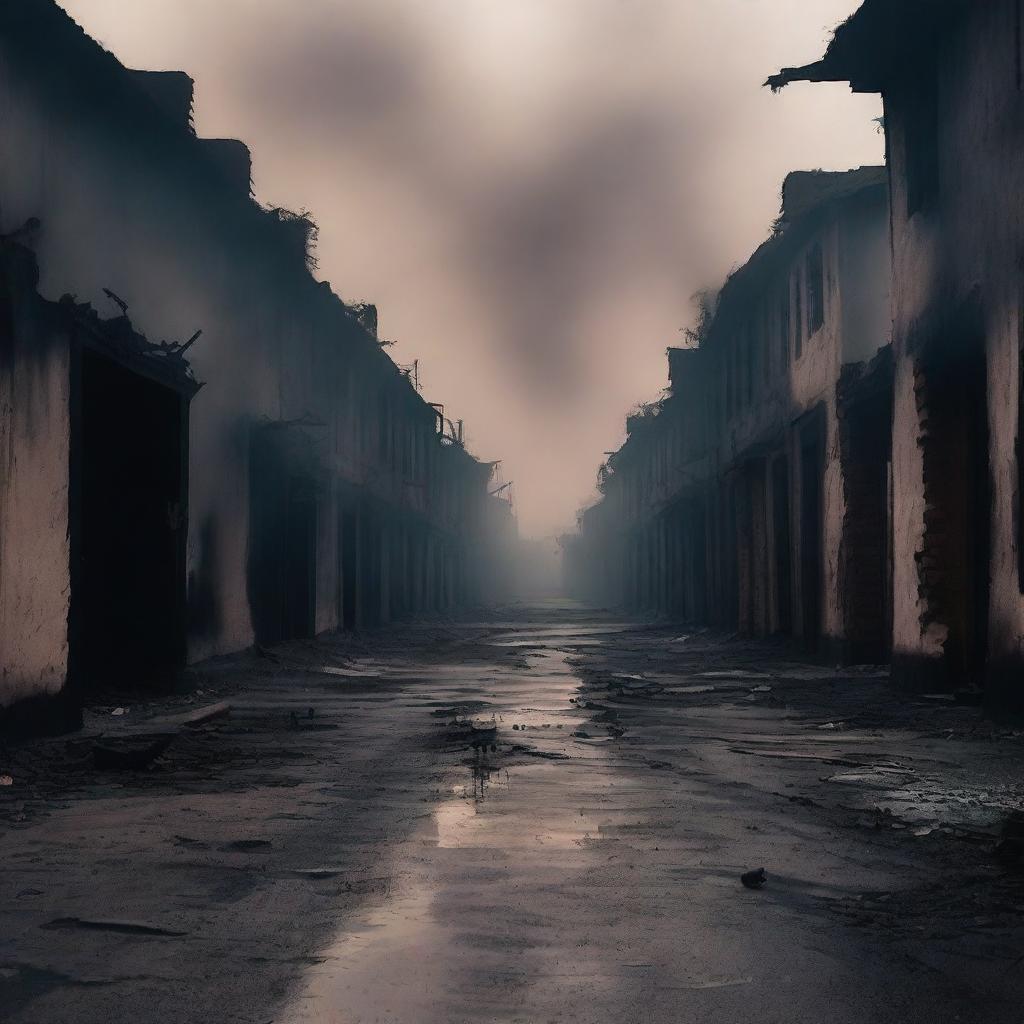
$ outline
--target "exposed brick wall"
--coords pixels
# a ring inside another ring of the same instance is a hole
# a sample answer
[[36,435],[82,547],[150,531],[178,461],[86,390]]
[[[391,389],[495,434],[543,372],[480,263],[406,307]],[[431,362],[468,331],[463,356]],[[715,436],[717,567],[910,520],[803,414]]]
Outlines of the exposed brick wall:
[[919,446],[923,455],[924,514],[924,537],[914,556],[917,566],[918,592],[923,608],[920,617],[921,630],[939,634],[951,685],[964,685],[980,682],[987,639],[987,600],[989,565],[989,506],[987,422],[983,349],[979,349],[972,358],[942,359],[915,366],[915,393],[920,422]]

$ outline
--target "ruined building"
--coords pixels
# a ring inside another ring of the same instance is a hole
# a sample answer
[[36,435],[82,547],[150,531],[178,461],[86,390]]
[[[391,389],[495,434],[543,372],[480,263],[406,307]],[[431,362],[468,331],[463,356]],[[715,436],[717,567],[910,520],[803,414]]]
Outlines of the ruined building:
[[868,0],[837,32],[821,62],[784,71],[768,82],[776,89],[794,81],[848,81],[854,91],[880,93],[883,98],[892,201],[894,403],[892,420],[893,456],[894,673],[906,684],[921,687],[986,685],[990,699],[1021,705],[1021,639],[1024,634],[1024,516],[1021,509],[1024,287],[1021,263],[1024,241],[1020,194],[1024,173],[1024,51],[1019,0],[934,0]]
[[879,661],[887,657],[890,631],[889,493],[891,374],[889,303],[888,197],[884,169],[871,167],[845,173],[797,172],[785,179],[781,216],[771,237],[727,280],[692,349],[670,349],[668,396],[629,417],[626,442],[601,469],[601,500],[581,516],[579,536],[567,540],[565,564],[574,592],[593,600],[705,622],[759,636],[791,633],[810,651],[848,660]]
[[347,305],[311,274],[309,217],[260,207],[251,194],[249,150],[237,141],[197,138],[191,123],[193,83],[185,74],[130,71],[86,35],[52,0],[18,0],[0,12],[0,237],[0,715],[69,711],[90,687],[158,679],[186,661],[479,600],[495,585],[498,568],[485,554],[492,534],[515,526],[488,488],[492,467],[468,454],[461,433],[390,358],[378,338],[373,307]]

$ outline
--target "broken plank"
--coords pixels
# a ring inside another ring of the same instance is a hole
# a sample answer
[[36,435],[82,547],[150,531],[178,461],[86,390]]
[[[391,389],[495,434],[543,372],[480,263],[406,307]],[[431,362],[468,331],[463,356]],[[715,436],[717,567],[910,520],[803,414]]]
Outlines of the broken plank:
[[216,703],[204,706],[182,714],[166,716],[153,720],[162,723],[187,727],[196,727],[230,714],[230,704],[224,700]]

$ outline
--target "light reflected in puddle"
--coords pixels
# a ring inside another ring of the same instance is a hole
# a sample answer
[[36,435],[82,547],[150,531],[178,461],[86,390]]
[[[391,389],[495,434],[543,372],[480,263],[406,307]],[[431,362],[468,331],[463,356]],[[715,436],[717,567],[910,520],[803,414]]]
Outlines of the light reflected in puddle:
[[[369,1021],[418,1021],[432,1019],[431,1011],[436,1001],[437,982],[443,971],[442,952],[448,948],[446,937],[431,912],[435,894],[425,887],[418,885],[374,909],[323,953],[326,963],[308,975],[303,990],[277,1019],[277,1024],[344,1024]],[[401,964],[401,979],[396,981],[395,970]]]
[[[452,786],[409,846],[418,850],[395,875],[399,881],[383,905],[359,912],[325,952],[325,964],[309,973],[298,995],[278,1019],[278,1024],[299,1024],[386,1021],[430,1022],[456,1019],[450,1011],[460,994],[452,985],[452,963],[479,970],[505,969],[504,957],[484,949],[467,950],[450,918],[450,899],[465,894],[445,878],[453,872],[460,879],[480,857],[475,851],[492,849],[495,868],[565,862],[567,854],[550,855],[550,851],[575,850],[601,840],[601,812],[586,813],[569,797],[575,773],[599,770],[604,756],[589,747],[586,757],[569,761],[542,760],[529,764],[514,763],[534,754],[561,755],[574,744],[569,735],[586,721],[569,700],[580,692],[580,681],[568,664],[569,651],[550,649],[528,654],[529,668],[518,673],[526,686],[521,707],[500,709],[498,750],[477,750],[465,765],[468,781]],[[590,640],[574,632],[565,636],[575,647]],[[565,787],[552,787],[555,772]],[[552,801],[552,792],[567,795]],[[479,670],[466,665],[466,675]],[[456,687],[452,698],[464,696]]]
[[434,819],[437,831],[436,845],[440,848],[453,849],[463,846],[466,829],[477,815],[476,803],[465,795],[465,787],[456,787],[463,790],[462,794],[441,804],[434,812]]

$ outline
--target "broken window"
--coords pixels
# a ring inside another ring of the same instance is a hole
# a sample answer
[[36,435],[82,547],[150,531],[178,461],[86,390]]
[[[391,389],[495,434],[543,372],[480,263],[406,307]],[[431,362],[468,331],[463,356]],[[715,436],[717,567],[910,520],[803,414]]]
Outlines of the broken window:
[[825,290],[823,250],[820,243],[815,243],[808,252],[806,261],[808,336],[812,335],[824,325],[824,296]]

